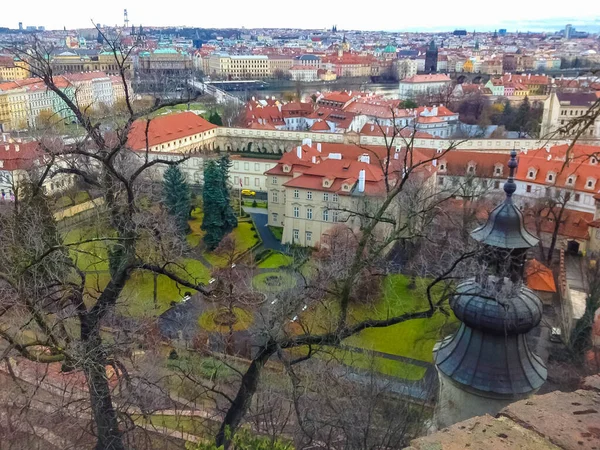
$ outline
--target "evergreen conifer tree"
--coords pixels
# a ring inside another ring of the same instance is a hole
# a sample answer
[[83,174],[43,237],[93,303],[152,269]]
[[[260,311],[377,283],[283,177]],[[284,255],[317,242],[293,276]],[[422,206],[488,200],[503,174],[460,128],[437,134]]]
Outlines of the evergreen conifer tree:
[[230,198],[227,183],[230,164],[228,156],[225,156],[220,159],[209,161],[205,166],[204,173],[203,206],[205,211],[203,219],[202,228],[205,232],[204,241],[209,250],[215,249],[221,241],[223,237],[232,231],[237,225],[237,219],[230,203]]
[[225,207],[223,211],[224,235],[230,233],[238,224],[235,214],[231,205],[230,197],[227,183],[228,183],[229,170],[232,165],[228,155],[226,153],[220,160],[219,162],[221,178],[220,184],[225,200]]
[[165,205],[170,215],[174,217],[179,233],[184,237],[190,230],[188,220],[189,213],[191,205],[190,200],[190,191],[189,186],[185,177],[178,166],[169,166],[165,172],[164,176],[163,187],[164,199]]
[[223,124],[221,116],[215,111],[213,111],[210,115],[208,121],[213,124],[218,126],[222,126]]
[[224,229],[223,213],[224,207],[227,201],[224,195],[221,186],[221,168],[217,161],[211,160],[206,163],[204,169],[204,177],[203,200],[204,214],[201,228],[205,231],[204,242],[209,250],[213,250],[217,247],[224,235],[223,231]]

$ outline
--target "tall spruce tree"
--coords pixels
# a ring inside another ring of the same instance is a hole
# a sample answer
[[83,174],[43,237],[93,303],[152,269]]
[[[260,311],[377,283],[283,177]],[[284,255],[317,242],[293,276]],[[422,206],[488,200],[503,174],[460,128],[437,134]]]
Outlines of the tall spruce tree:
[[203,219],[202,228],[205,232],[204,241],[208,249],[212,250],[216,248],[224,236],[232,231],[237,225],[237,220],[234,212],[231,206],[229,192],[227,184],[230,162],[228,156],[225,156],[220,159],[209,161],[205,166],[204,173],[203,206],[205,211]]
[[221,116],[215,111],[210,114],[208,121],[213,124],[218,126],[222,126],[223,124]]
[[174,217],[178,231],[184,237],[190,230],[188,222],[188,218],[191,205],[190,189],[186,179],[178,166],[169,166],[164,174],[163,186],[164,200],[165,205],[170,215]]
[[224,235],[223,231],[224,229],[223,213],[224,207],[227,201],[221,187],[221,181],[222,177],[220,164],[214,160],[206,162],[204,169],[203,206],[204,214],[201,228],[205,231],[204,242],[208,249],[212,250],[217,247]]
[[225,207],[223,211],[224,235],[230,233],[238,224],[235,214],[231,205],[228,184],[229,171],[232,164],[227,153],[219,161],[221,179],[220,183],[224,198],[225,198]]

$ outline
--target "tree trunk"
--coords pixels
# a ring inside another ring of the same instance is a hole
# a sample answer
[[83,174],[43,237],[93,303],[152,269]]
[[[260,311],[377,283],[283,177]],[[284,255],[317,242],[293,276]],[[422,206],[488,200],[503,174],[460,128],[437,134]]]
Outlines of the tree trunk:
[[275,353],[277,348],[275,342],[269,341],[260,351],[252,361],[248,369],[244,374],[242,378],[240,387],[224,419],[216,436],[216,447],[223,446],[226,450],[230,446],[232,438],[249,408],[253,397],[257,389],[261,373],[264,366],[271,356]]
[[119,429],[116,412],[113,406],[106,370],[106,358],[103,351],[99,327],[95,324],[89,324],[94,320],[83,320],[81,328],[81,335],[84,345],[85,352],[83,366],[88,385],[93,416],[96,428],[97,440],[95,450],[125,450],[122,439],[122,435]]
[[552,236],[551,242],[548,249],[547,260],[547,264],[550,265],[552,261],[553,257],[553,253],[556,245],[560,226],[562,222],[562,218],[565,207],[564,203],[559,212],[557,217],[555,217],[556,220]]

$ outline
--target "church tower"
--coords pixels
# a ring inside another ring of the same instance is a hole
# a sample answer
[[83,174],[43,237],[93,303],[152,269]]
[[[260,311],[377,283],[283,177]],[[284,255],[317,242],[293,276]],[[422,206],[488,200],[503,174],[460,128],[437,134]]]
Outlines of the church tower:
[[429,45],[426,51],[425,60],[425,72],[429,73],[433,73],[437,72],[438,50],[435,44],[434,40],[432,40]]
[[517,166],[516,151],[512,150],[508,165],[510,170],[508,179],[504,186],[506,199],[490,213],[487,223],[471,232],[471,237],[480,243],[487,268],[484,273],[465,280],[459,284],[451,301],[451,306],[457,318],[462,322],[458,331],[437,344],[434,350],[434,358],[439,377],[440,387],[436,418],[437,427],[442,428],[471,417],[486,414],[495,415],[508,404],[534,394],[546,380],[547,372],[543,361],[529,349],[526,334],[540,323],[542,315],[542,303],[535,293],[523,284],[523,269],[527,250],[537,244],[538,240],[524,228],[522,212],[513,204],[512,196],[516,189],[514,174]]

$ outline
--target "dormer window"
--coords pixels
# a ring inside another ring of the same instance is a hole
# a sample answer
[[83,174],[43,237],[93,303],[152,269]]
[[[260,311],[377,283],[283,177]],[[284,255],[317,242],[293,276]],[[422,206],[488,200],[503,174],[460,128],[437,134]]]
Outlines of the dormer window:
[[494,176],[501,176],[503,172],[503,165],[501,164],[496,164],[494,168]]
[[537,171],[535,168],[530,168],[528,169],[527,178],[532,179],[534,179],[536,177]]
[[573,175],[567,178],[566,184],[570,186],[574,185],[574,184],[576,177]]
[[473,165],[469,164],[467,172],[470,174],[474,174],[475,172],[475,165]]
[[287,173],[290,172],[291,168],[289,165],[284,165],[283,167],[283,171]]
[[547,174],[546,181],[551,183],[555,181],[556,175],[554,172],[548,172]]
[[594,156],[593,155],[590,159],[590,163],[594,165],[597,165],[598,163],[598,159]]
[[586,181],[586,189],[594,189],[596,183],[596,179],[589,177]]

